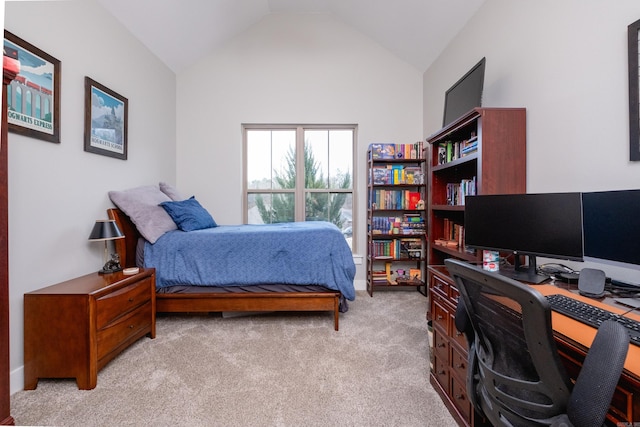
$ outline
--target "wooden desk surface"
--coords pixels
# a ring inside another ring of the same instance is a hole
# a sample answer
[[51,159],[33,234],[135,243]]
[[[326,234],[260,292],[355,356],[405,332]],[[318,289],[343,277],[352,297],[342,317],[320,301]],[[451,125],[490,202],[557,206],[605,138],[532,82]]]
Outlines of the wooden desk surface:
[[[530,285],[544,295],[563,294],[597,307],[640,321],[640,312],[615,302],[612,298],[594,299],[582,296],[570,286],[563,283],[555,285],[553,284]],[[597,330],[578,321],[556,312],[552,312],[552,324],[554,331],[564,337],[588,348],[590,347],[595,336]],[[628,374],[640,380],[640,346],[630,344],[629,349],[625,363],[625,369]]]

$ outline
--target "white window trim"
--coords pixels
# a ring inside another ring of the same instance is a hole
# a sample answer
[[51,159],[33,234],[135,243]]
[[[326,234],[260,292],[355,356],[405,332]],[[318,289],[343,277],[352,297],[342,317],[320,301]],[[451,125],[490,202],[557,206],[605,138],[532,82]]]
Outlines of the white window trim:
[[[241,127],[242,135],[242,211],[243,223],[248,223],[248,217],[247,196],[248,192],[257,193],[272,193],[273,189],[249,189],[247,179],[247,139],[246,141],[247,130],[296,130],[296,141],[303,140],[304,136],[304,131],[309,129],[332,130],[348,129],[353,131],[352,162],[352,188],[348,190],[334,189],[329,189],[333,192],[343,192],[352,194],[352,253],[357,254],[357,236],[356,229],[360,227],[355,226],[358,222],[357,208],[359,204],[356,190],[358,178],[356,154],[357,156],[358,124],[269,124],[243,123]],[[296,203],[296,207],[295,218],[304,217],[304,203]],[[296,188],[300,188],[304,187],[304,174],[297,174]],[[300,150],[296,150],[296,159],[297,165],[304,161],[304,153]],[[277,192],[295,192],[297,189],[278,189]],[[322,189],[317,192],[326,192],[326,189]]]

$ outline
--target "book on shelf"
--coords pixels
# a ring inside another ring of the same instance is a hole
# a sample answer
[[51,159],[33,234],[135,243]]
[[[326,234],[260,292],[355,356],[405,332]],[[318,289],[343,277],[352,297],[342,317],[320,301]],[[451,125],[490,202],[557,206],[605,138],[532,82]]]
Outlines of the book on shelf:
[[413,259],[416,257],[415,252],[419,252],[418,258],[420,258],[423,250],[423,243],[421,238],[414,238],[401,237],[397,238],[382,240],[373,240],[370,245],[370,253],[374,260],[388,260]]
[[417,209],[418,202],[421,200],[421,194],[418,192],[409,192],[408,209],[414,210]]
[[438,161],[438,165],[441,165],[447,163],[447,153],[446,146],[442,144],[438,144],[438,152],[437,157]]
[[465,205],[465,197],[471,195],[475,195],[477,190],[476,178],[475,176],[470,179],[463,179],[458,183],[448,183],[446,186],[446,196],[448,205],[457,206]]
[[472,137],[466,140],[458,141],[443,141],[438,144],[437,159],[437,164],[440,165],[459,159],[477,151],[478,147],[478,138],[473,134]]
[[370,155],[373,160],[409,159],[421,159],[424,145],[423,141],[419,141],[412,144],[379,143],[371,143],[369,146]]
[[[414,195],[421,193],[408,190],[375,189],[371,191],[369,208],[380,210],[411,210],[418,209],[418,202],[423,199],[419,196]],[[412,208],[411,202],[412,197],[415,202]]]
[[437,239],[433,242],[437,245],[438,245],[450,248],[457,248],[459,243],[455,240],[443,239]]
[[437,239],[435,242],[440,245],[450,247],[463,247],[464,243],[464,227],[462,224],[458,224],[447,218],[443,219],[443,236],[441,239]]
[[371,231],[373,235],[384,234],[424,234],[425,228],[426,228],[424,219],[420,213],[406,213],[401,217],[375,216],[371,218]]
[[461,143],[461,147],[460,152],[462,157],[477,151],[478,143],[478,141],[476,137],[475,139],[471,140],[466,140]]
[[405,182],[405,173],[403,165],[395,164],[391,166],[391,184],[404,184]]
[[374,166],[372,169],[372,177],[374,185],[384,185],[392,183],[391,182],[390,178],[391,174],[391,170],[383,166]]
[[392,165],[376,165],[371,168],[371,178],[373,185],[394,185],[398,184],[415,185],[420,185],[424,183],[424,176],[420,166],[415,166],[399,164],[394,164]]
[[421,167],[417,166],[405,166],[404,171],[405,169],[405,184],[414,185],[420,185],[424,184],[424,175]]

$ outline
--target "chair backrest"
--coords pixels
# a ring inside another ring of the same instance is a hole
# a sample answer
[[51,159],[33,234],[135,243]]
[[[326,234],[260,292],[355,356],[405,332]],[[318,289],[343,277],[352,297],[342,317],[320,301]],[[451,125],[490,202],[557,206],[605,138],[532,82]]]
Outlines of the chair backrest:
[[549,425],[549,419],[565,413],[571,390],[571,384],[558,355],[551,326],[551,309],[545,297],[531,287],[493,272],[485,271],[478,267],[456,260],[445,260],[446,265],[460,292],[474,335],[469,349],[471,374],[467,386],[469,395],[476,407],[495,425]]

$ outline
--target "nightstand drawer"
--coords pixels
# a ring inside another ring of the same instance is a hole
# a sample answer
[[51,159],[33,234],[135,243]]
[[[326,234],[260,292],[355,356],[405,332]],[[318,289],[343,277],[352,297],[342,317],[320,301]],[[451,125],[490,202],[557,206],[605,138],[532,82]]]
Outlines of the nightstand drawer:
[[151,300],[151,278],[147,278],[139,281],[100,298],[96,300],[97,316],[97,329],[101,329],[117,318],[140,305]]
[[105,328],[97,331],[97,358],[100,360],[107,355],[116,347],[122,343],[127,341],[129,338],[138,334],[144,330],[150,330],[151,326],[151,317],[152,305],[150,301],[138,309],[122,317]]

